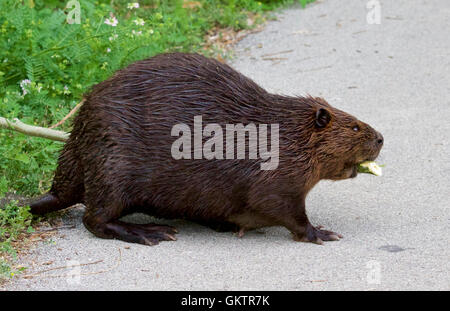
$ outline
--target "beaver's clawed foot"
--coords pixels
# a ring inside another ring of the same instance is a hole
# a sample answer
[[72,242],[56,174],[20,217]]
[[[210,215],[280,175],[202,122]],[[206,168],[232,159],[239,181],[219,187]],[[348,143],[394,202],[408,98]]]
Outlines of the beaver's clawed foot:
[[175,234],[178,233],[177,229],[171,226],[154,224],[134,224],[121,222],[119,223],[111,223],[107,225],[108,229],[115,231],[116,238],[129,242],[133,243],[137,243],[147,245],[157,245],[161,241],[175,241],[176,239]]
[[322,226],[315,227],[309,223],[306,226],[304,233],[299,234],[294,232],[294,240],[304,242],[311,242],[317,244],[322,245],[324,241],[337,241],[344,237],[341,234],[326,230],[322,230]]

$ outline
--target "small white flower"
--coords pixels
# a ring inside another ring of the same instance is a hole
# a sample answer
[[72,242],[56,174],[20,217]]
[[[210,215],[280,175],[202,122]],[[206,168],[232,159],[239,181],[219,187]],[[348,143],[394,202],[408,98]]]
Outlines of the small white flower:
[[66,85],[65,84],[63,94],[68,95],[72,93],[70,92],[68,86]]
[[110,16],[112,17],[106,19],[104,23],[113,27],[117,26],[118,22],[117,18],[113,16]]
[[27,79],[25,79],[20,82],[20,86],[23,87],[23,86],[31,84],[31,80]]
[[128,3],[127,8],[131,10],[132,9],[137,8],[135,9],[139,8],[139,3],[135,2],[136,3]]
[[111,52],[111,49],[109,48],[107,48],[106,52],[109,53]]
[[109,41],[113,41],[118,38],[118,35],[116,34],[112,35],[114,36],[109,37]]
[[138,31],[132,30],[132,34],[135,36],[139,36],[142,35],[142,31]]
[[23,95],[25,95],[29,92],[28,91],[26,87],[31,85],[31,80],[27,79],[25,79],[20,82],[20,86],[22,89]]
[[133,21],[136,25],[144,26],[145,22],[142,18],[138,18]]
[[150,29],[149,32],[151,34],[155,33],[154,32],[153,29]]

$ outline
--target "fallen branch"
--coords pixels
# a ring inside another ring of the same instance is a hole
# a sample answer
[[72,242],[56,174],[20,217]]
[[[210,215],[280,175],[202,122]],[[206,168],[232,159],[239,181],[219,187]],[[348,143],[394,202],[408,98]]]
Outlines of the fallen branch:
[[[28,279],[38,276],[43,276],[48,277],[48,275],[40,275],[43,273],[52,271],[57,270],[66,269],[71,268],[84,266],[96,264],[103,262],[103,260],[98,260],[98,261],[87,263],[80,264],[55,267],[39,271],[33,274],[24,275],[23,278]],[[61,275],[53,276],[55,275],[50,275],[50,277],[63,277],[67,275]]]
[[45,138],[57,141],[65,142],[69,138],[69,133],[61,131],[46,128],[35,126],[28,125],[22,122],[16,118],[12,121],[7,119],[3,117],[0,117],[0,128],[10,129],[17,131],[26,135]]
[[289,50],[286,50],[278,52],[273,53],[265,54],[261,56],[262,58],[274,56],[281,54],[283,54],[290,53],[294,51],[293,49]]
[[289,58],[281,57],[266,57],[262,58],[262,60],[277,61],[283,60],[287,60]]
[[[101,263],[103,262],[103,260],[99,260],[94,262],[67,266],[61,266],[48,269],[39,271],[33,274],[24,275],[23,278],[28,279],[30,279],[34,277],[41,277],[54,278],[66,277],[70,276],[66,274],[52,275],[43,274],[43,273],[56,270],[67,269],[75,267],[78,267],[90,265]],[[78,274],[81,276],[93,275],[98,274],[109,272],[113,270],[119,266],[121,262],[122,258],[122,253],[120,248],[118,248],[119,254],[116,264],[108,269],[97,271],[82,273]]]
[[55,231],[62,229],[72,229],[76,228],[76,225],[63,225],[65,226],[61,226],[52,228],[44,228],[36,231],[35,233],[39,233]]
[[84,99],[74,107],[62,120],[55,124],[50,127],[50,129],[52,129],[59,126],[64,123],[67,119],[75,113],[84,102],[85,101]]

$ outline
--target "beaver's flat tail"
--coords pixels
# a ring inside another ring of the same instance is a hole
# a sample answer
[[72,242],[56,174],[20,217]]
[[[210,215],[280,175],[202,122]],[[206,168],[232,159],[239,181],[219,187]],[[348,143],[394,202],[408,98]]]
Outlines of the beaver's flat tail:
[[40,215],[70,207],[71,206],[78,203],[83,203],[84,191],[83,173],[79,163],[78,157],[74,152],[77,146],[75,146],[71,137],[64,147],[62,152],[59,158],[58,165],[53,181],[52,186],[48,193],[43,195],[30,205],[31,213]]

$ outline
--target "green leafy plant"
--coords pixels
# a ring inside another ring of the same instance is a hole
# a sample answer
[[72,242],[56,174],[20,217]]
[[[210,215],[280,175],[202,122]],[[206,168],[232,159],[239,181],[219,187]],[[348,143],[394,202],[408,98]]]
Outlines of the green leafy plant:
[[31,226],[32,216],[29,212],[29,207],[20,207],[17,205],[18,201],[11,201],[2,208],[0,208],[0,278],[4,278],[10,276],[14,272],[9,264],[9,259],[13,259],[16,258],[16,251],[11,243],[15,242],[25,231],[29,233],[34,231]]

